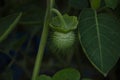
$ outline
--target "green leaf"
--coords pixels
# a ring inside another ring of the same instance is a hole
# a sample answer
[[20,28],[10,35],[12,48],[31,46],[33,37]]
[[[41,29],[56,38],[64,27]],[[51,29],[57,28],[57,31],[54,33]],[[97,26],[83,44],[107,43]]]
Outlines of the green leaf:
[[80,16],[79,23],[78,28],[79,26],[79,39],[82,45],[84,51],[88,58],[91,62],[99,71],[105,75],[107,75],[107,74],[112,68],[116,63],[118,60],[120,56],[120,47],[119,49],[120,43],[120,31],[119,31],[120,29],[119,24],[114,17],[113,17],[108,14],[103,13],[101,14],[97,14],[96,11],[95,11],[91,9],[87,9],[82,11]]
[[7,38],[7,37],[17,24],[19,21],[22,15],[22,13],[18,13],[20,14],[14,14],[1,19],[0,22],[0,42],[1,42]]
[[101,0],[90,0],[91,5],[92,9],[96,9],[95,10],[99,8],[101,4]]
[[37,80],[52,80],[51,77],[50,77],[46,75],[40,75],[38,78],[37,76]]
[[92,80],[94,79],[86,78],[81,79],[84,80]]
[[89,3],[88,0],[69,0],[69,5],[74,8],[77,9],[81,9],[89,7]]
[[59,71],[53,76],[53,80],[79,80],[80,78],[80,74],[76,69],[68,68],[69,69],[64,69],[60,71]]
[[111,8],[114,9],[116,8],[118,4],[118,0],[105,0],[106,6]]
[[52,29],[56,31],[65,33],[76,29],[78,24],[78,22],[77,17],[73,16],[70,16],[66,14],[64,15],[63,16],[66,26],[63,25],[60,20],[58,16],[54,17],[51,22],[50,25]]

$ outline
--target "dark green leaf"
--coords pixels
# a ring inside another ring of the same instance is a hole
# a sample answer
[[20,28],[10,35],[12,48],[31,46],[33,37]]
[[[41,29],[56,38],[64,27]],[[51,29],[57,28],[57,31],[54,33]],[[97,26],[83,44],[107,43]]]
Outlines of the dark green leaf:
[[118,1],[119,0],[105,0],[106,6],[111,8],[114,9],[117,7]]
[[84,80],[92,80],[94,79],[86,78],[81,79]]
[[52,80],[51,77],[50,77],[46,75],[41,75],[36,79],[39,80]]
[[107,74],[116,63],[118,60],[120,55],[119,51],[120,51],[119,45],[120,47],[120,28],[119,24],[114,17],[113,17],[108,14],[97,14],[96,11],[95,11],[91,9],[85,9],[87,10],[83,10],[81,13],[79,21],[79,39],[81,43],[86,55],[87,55],[88,58],[95,67],[101,72],[105,75],[107,75]]
[[53,76],[53,80],[79,80],[80,78],[80,74],[76,69],[68,68],[69,69],[64,69],[60,71],[59,71]]

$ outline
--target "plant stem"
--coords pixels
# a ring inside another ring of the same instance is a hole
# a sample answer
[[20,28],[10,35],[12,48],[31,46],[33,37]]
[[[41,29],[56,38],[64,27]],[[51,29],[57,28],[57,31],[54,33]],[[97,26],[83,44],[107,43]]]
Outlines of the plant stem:
[[48,27],[51,15],[51,11],[53,4],[53,0],[47,0],[47,6],[46,13],[44,21],[44,25],[43,30],[41,37],[40,44],[39,43],[39,48],[36,58],[36,60],[33,72],[32,79],[32,80],[36,80],[39,75],[40,68],[41,64],[44,51],[47,39],[49,27]]
[[63,25],[66,26],[66,24],[62,15],[57,9],[52,9],[52,12],[56,13],[58,16]]
[[13,22],[9,27],[2,35],[1,37],[0,35],[0,43],[7,38],[7,37],[10,33],[16,26],[20,19],[22,15],[22,12],[19,13],[19,14]]

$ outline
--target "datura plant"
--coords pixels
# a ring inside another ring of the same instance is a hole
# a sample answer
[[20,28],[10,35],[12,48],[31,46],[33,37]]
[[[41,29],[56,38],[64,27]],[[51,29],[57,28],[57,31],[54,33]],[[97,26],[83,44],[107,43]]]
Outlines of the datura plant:
[[[55,52],[58,51],[63,54],[68,51],[75,48],[72,46],[74,45],[76,41],[76,37],[80,38],[79,39],[79,41],[87,57],[94,67],[101,73],[105,76],[106,76],[113,67],[118,60],[120,56],[119,52],[120,40],[120,36],[119,38],[120,33],[119,28],[120,30],[119,24],[115,18],[109,14],[101,11],[99,11],[99,9],[101,6],[101,0],[89,0],[90,2],[91,8],[83,9],[80,13],[78,20],[76,16],[69,16],[68,14],[64,14],[62,15],[57,9],[53,8],[53,5],[54,1],[52,0],[48,0],[47,3],[47,7],[45,19],[44,24],[43,32],[41,38],[41,42],[39,48],[38,54],[36,58],[35,68],[34,68],[32,80],[36,80],[36,77],[40,75],[38,75],[41,62],[47,39],[49,31],[49,28],[52,32],[51,36],[50,34],[51,43],[50,48],[51,46],[51,51]],[[105,0],[106,7],[113,8],[115,8],[116,4],[112,5],[110,2],[110,0]],[[78,30],[77,36],[74,32],[77,28],[78,29],[77,32]],[[74,80],[79,80],[79,78],[75,79],[71,79]],[[65,80],[72,80],[70,79],[62,79]],[[60,80],[58,79],[52,79],[55,80]],[[113,1],[114,0],[111,0],[115,3],[117,3]],[[52,15],[55,14],[54,16]],[[67,74],[69,73],[64,73]],[[38,79],[41,80],[43,79]],[[113,48],[114,46],[114,50]]]
[[[70,0],[66,0],[70,2],[70,5],[74,6],[78,6],[78,8],[82,5],[82,1],[83,2],[87,2],[90,4],[90,8],[84,8],[80,10],[78,10],[79,15],[77,16],[72,15],[72,16],[66,13],[65,14],[61,14],[61,13],[58,9],[54,8],[54,0],[46,0],[47,2],[46,12],[44,20],[43,30],[42,33],[39,47],[37,56],[36,57],[35,65],[33,71],[32,80],[80,80],[80,73],[78,70],[71,68],[65,69],[58,72],[51,78],[51,77],[44,75],[39,75],[39,73],[44,52],[48,38],[49,36],[50,40],[50,44],[49,47],[51,51],[51,52],[55,53],[59,52],[58,53],[63,55],[67,53],[70,53],[76,47],[74,47],[76,43],[80,43],[81,46],[86,56],[91,63],[104,77],[107,76],[110,71],[115,65],[120,57],[120,23],[112,13],[109,14],[107,11],[114,10],[118,4],[118,0]],[[0,26],[4,26],[1,28],[0,37],[0,43],[6,39],[15,26],[16,26],[24,12],[20,12],[22,13],[12,15],[7,17],[0,20]],[[81,5],[72,5],[71,3],[77,3],[81,4]],[[102,5],[104,4],[105,6]],[[86,79],[81,79],[84,80]]]
[[[53,0],[49,0],[47,5],[48,5],[45,18],[44,26],[42,36],[41,43],[39,47],[38,55],[37,56],[34,70],[32,80],[36,80],[36,78],[38,75],[39,68],[41,61],[41,60],[45,46],[46,43],[49,30],[49,28],[53,31],[51,35],[51,43],[52,47],[51,49],[53,52],[56,51],[54,52],[59,51],[61,53],[68,51],[71,49],[74,49],[72,48],[75,42],[76,34],[75,36],[74,30],[77,29],[78,22],[77,17],[73,16],[70,16],[67,14],[62,15],[57,9],[53,8]],[[56,14],[56,16],[52,17],[52,14]]]

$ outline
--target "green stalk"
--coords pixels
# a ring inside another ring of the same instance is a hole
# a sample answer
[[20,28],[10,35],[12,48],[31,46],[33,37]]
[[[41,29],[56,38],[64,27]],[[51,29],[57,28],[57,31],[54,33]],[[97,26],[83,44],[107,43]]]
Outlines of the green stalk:
[[[7,37],[16,26],[20,19],[22,15],[22,12],[19,13],[19,14],[13,22],[9,27],[2,35],[1,37],[0,35],[0,43],[7,38]],[[7,23],[6,22],[6,24],[7,24]]]
[[44,21],[44,25],[42,34],[39,46],[39,49],[37,54],[34,68],[32,78],[32,80],[36,80],[39,75],[40,68],[41,64],[44,51],[47,39],[49,27],[48,27],[51,16],[51,11],[53,4],[53,0],[47,0],[47,6],[46,13]]
[[57,9],[52,9],[52,12],[56,13],[63,25],[66,26],[66,24],[62,15]]

